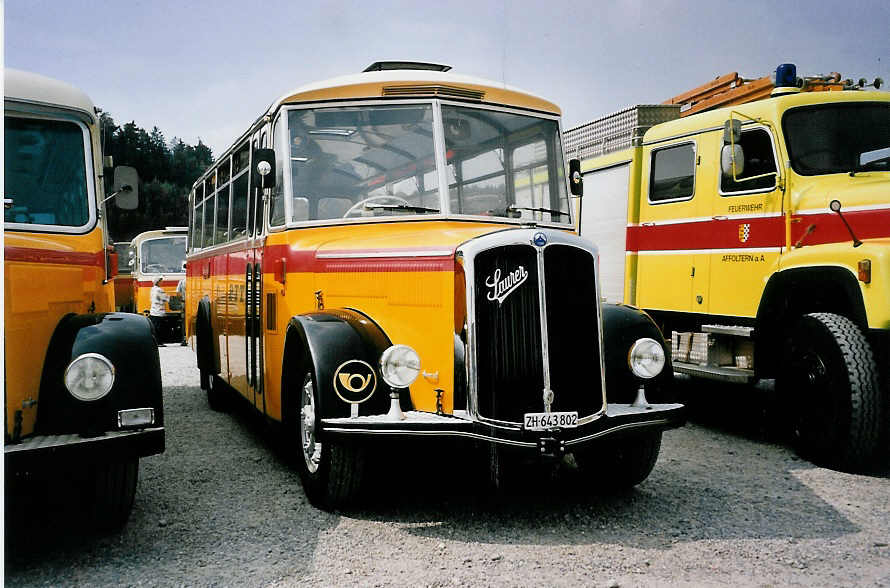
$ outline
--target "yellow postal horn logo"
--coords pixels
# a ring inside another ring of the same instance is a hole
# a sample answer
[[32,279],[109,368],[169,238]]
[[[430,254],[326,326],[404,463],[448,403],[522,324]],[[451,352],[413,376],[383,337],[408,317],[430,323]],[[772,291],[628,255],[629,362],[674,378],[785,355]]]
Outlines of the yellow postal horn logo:
[[334,373],[334,390],[343,401],[352,404],[358,404],[367,401],[376,389],[376,375],[373,369],[368,363],[361,360],[350,360],[341,364]]

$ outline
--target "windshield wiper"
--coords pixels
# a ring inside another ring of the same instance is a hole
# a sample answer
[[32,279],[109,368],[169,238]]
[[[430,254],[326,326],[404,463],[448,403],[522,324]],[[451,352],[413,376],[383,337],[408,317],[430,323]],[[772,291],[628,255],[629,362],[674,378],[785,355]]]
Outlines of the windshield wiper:
[[439,209],[403,204],[378,204],[370,203],[364,205],[364,209],[369,210],[399,210],[416,212],[420,213],[427,212],[440,212]]
[[554,215],[569,216],[569,213],[558,210],[549,209],[545,208],[527,207],[523,207],[519,206],[509,205],[506,209],[507,213],[524,210],[527,211],[547,213]]

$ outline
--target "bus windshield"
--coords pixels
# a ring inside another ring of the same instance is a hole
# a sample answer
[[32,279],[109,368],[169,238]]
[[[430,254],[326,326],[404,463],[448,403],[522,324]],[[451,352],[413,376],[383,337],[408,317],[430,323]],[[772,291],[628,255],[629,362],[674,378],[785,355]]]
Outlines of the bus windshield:
[[143,273],[182,273],[186,255],[186,236],[179,237],[163,237],[144,241],[141,246],[140,268]]
[[784,115],[783,124],[792,167],[798,174],[811,175],[869,171],[890,171],[890,103],[860,103],[827,104],[790,110]]
[[[570,223],[569,202],[565,189],[562,155],[557,120],[454,105],[442,105],[444,126],[434,125],[433,104],[410,104],[290,110],[288,114],[289,155],[285,177],[291,196],[291,219],[298,221],[445,213],[436,158],[436,134],[443,137],[450,214],[537,220]],[[280,224],[285,215],[279,201],[273,201],[273,224]]]
[[4,188],[4,222],[73,227],[81,227],[88,224],[90,217],[85,154],[85,131],[80,125],[68,121],[6,117],[4,132],[5,147]]

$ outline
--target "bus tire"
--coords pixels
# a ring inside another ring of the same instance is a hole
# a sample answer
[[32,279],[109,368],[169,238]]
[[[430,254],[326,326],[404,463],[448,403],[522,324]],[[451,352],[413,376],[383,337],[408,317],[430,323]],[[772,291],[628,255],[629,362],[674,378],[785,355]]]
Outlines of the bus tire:
[[[219,412],[226,412],[228,409],[228,391],[225,383],[222,379],[215,375],[208,375],[206,392],[209,407],[214,411]],[[202,376],[205,374],[202,371]]]
[[327,440],[321,443],[318,436],[321,418],[317,409],[319,405],[314,377],[307,368],[299,380],[300,388],[297,392],[298,401],[291,404],[295,412],[290,419],[299,452],[295,459],[300,479],[306,496],[313,505],[325,509],[344,508],[353,504],[359,493],[364,470],[365,461],[362,449],[352,444]]
[[121,528],[126,522],[133,507],[138,479],[138,458],[132,458],[125,461],[97,464],[91,468],[87,477],[85,491],[86,511],[90,526],[99,531],[111,531]]
[[633,435],[598,444],[593,447],[575,452],[573,456],[581,476],[593,491],[600,493],[619,492],[628,490],[645,480],[654,468],[660,452],[662,432]]
[[859,327],[848,317],[831,313],[814,313],[799,317],[785,344],[785,367],[777,379],[777,390],[788,403],[794,444],[800,455],[818,464],[843,470],[862,471],[871,465],[881,449],[882,430],[885,426],[877,365],[870,345]]

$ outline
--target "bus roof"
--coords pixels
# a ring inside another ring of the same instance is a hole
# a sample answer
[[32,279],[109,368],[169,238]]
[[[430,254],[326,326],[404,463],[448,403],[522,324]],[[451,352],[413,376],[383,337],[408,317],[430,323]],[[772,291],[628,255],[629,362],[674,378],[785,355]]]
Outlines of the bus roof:
[[337,77],[301,86],[283,95],[270,106],[267,114],[272,114],[283,104],[308,101],[379,98],[384,97],[424,98],[435,97],[481,101],[525,108],[557,115],[561,113],[559,107],[550,101],[523,90],[495,82],[469,76],[444,72],[418,69],[370,71]]
[[94,105],[90,98],[82,91],[74,86],[58,80],[30,72],[6,68],[4,72],[4,99],[9,100],[80,111],[87,114],[95,122],[95,114]]

